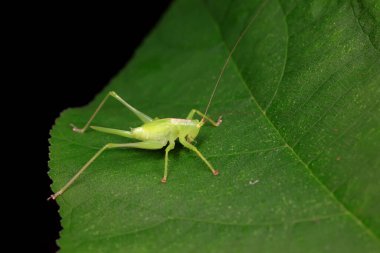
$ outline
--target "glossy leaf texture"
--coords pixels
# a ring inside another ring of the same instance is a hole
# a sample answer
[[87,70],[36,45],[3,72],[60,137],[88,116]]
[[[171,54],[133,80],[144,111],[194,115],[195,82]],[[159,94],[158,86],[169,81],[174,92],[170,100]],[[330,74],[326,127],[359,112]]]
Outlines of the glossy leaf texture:
[[[380,252],[380,30],[380,11],[378,2],[371,0],[336,1],[326,0],[301,1],[289,0],[208,0],[179,0],[174,2],[162,19],[137,51],[133,59],[87,107],[64,111],[51,131],[51,155],[49,175],[53,180],[52,190],[57,191],[102,146],[109,142],[121,143],[134,141],[93,131],[82,134],[72,132],[69,124],[83,125],[108,91],[114,90],[134,106],[152,117],[185,117],[192,108],[204,110],[220,70],[236,40],[252,18],[256,16],[237,48],[218,88],[209,113],[214,119],[223,114],[223,124],[217,128],[207,125],[202,128],[196,145],[221,173],[214,177],[200,159],[179,144],[170,155],[168,184],[160,183],[164,165],[164,151],[124,150],[111,150],[104,153],[58,201],[63,229],[58,243],[62,252]],[[94,125],[128,130],[139,125],[138,119],[118,102],[110,100],[95,119]]]

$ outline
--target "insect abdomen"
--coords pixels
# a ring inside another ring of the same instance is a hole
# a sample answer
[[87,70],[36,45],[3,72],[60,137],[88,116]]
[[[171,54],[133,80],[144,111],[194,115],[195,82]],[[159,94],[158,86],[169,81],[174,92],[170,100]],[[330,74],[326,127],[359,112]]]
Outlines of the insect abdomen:
[[159,119],[145,124],[140,127],[132,129],[132,133],[136,139],[145,140],[170,140],[168,139],[174,135],[172,134],[176,135],[176,127],[172,124],[171,124],[169,120],[165,119]]

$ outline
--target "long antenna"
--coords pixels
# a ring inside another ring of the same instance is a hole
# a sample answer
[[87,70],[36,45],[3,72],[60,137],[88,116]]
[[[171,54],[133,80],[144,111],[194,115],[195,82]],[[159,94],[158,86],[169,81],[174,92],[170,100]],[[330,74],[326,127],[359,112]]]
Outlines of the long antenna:
[[255,20],[260,13],[263,8],[268,0],[266,0],[262,2],[262,3],[259,7],[256,12],[252,17],[247,25],[241,33],[238,38],[233,47],[229,53],[227,58],[221,70],[213,90],[210,99],[208,103],[203,117],[202,118],[201,122],[203,122],[205,117],[206,116],[214,96],[218,86],[224,73],[227,66],[233,54],[241,40],[249,29],[254,20]]

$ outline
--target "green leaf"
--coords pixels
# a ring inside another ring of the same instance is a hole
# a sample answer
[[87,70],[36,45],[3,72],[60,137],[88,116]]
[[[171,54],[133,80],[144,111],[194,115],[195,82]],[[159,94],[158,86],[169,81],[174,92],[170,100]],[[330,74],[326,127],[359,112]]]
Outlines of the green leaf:
[[[200,159],[179,145],[170,155],[168,184],[160,184],[164,163],[164,151],[110,150],[101,155],[58,201],[63,229],[58,243],[62,252],[380,252],[380,51],[380,9],[377,0],[356,1],[306,0],[302,1],[288,0],[193,1],[179,0],[174,3],[137,52],[133,60],[116,76],[102,93],[87,107],[65,110],[52,129],[50,171],[54,192],[61,188],[93,154],[107,142],[131,142],[125,138],[89,131],[83,135],[72,132],[69,124],[83,125],[108,91],[114,90],[134,106],[152,117],[185,117],[192,108],[204,110],[221,67],[239,35],[255,14],[255,19],[238,46],[224,75],[209,112],[212,117],[224,116],[223,124],[217,128],[204,126],[197,140],[197,146],[221,173],[215,178]],[[140,124],[137,118],[116,101],[109,101],[96,118],[93,124],[127,130]]]

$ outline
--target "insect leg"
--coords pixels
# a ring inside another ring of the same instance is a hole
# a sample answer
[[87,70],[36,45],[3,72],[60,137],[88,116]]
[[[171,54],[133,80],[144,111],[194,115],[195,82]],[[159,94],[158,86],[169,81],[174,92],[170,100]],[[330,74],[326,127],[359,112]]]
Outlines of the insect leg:
[[49,197],[48,200],[52,199],[56,199],[56,198],[64,193],[85,170],[91,165],[98,156],[106,150],[108,149],[117,148],[129,148],[150,149],[160,149],[167,144],[165,143],[167,142],[159,141],[143,141],[145,142],[129,143],[119,144],[111,143],[107,144],[102,148],[83,166],[65,185],[57,192]]
[[152,118],[141,112],[136,109],[129,104],[119,96],[114,91],[110,91],[112,92],[108,93],[124,105],[131,111],[144,123],[146,123],[152,121]]
[[73,131],[81,133],[84,133],[89,126],[92,121],[95,117],[96,115],[110,96],[114,97],[116,99],[129,109],[131,111],[144,123],[152,121],[152,118],[139,111],[133,107],[124,100],[113,91],[110,91],[106,96],[101,102],[94,112],[91,116],[90,118],[83,128],[78,128],[75,126],[71,124],[72,128],[73,126]]
[[195,152],[206,164],[215,176],[219,174],[219,171],[214,169],[214,168],[211,164],[201,153],[197,148],[188,142],[185,138],[186,137],[180,137],[179,140],[180,143],[187,148]]
[[167,179],[168,171],[168,154],[170,150],[174,149],[175,145],[175,142],[174,141],[170,141],[168,146],[166,147],[165,152],[165,164],[164,175],[161,181],[162,183],[166,183]]
[[124,137],[130,138],[134,138],[131,132],[129,131],[115,129],[109,128],[100,127],[96,126],[91,126],[89,127],[95,130],[100,132],[112,134],[117,135]]
[[187,119],[192,119],[194,116],[194,114],[198,114],[199,115],[210,122],[213,126],[219,126],[222,122],[222,116],[219,117],[217,121],[218,122],[216,122],[198,110],[194,109],[192,109],[189,114],[188,113]]

